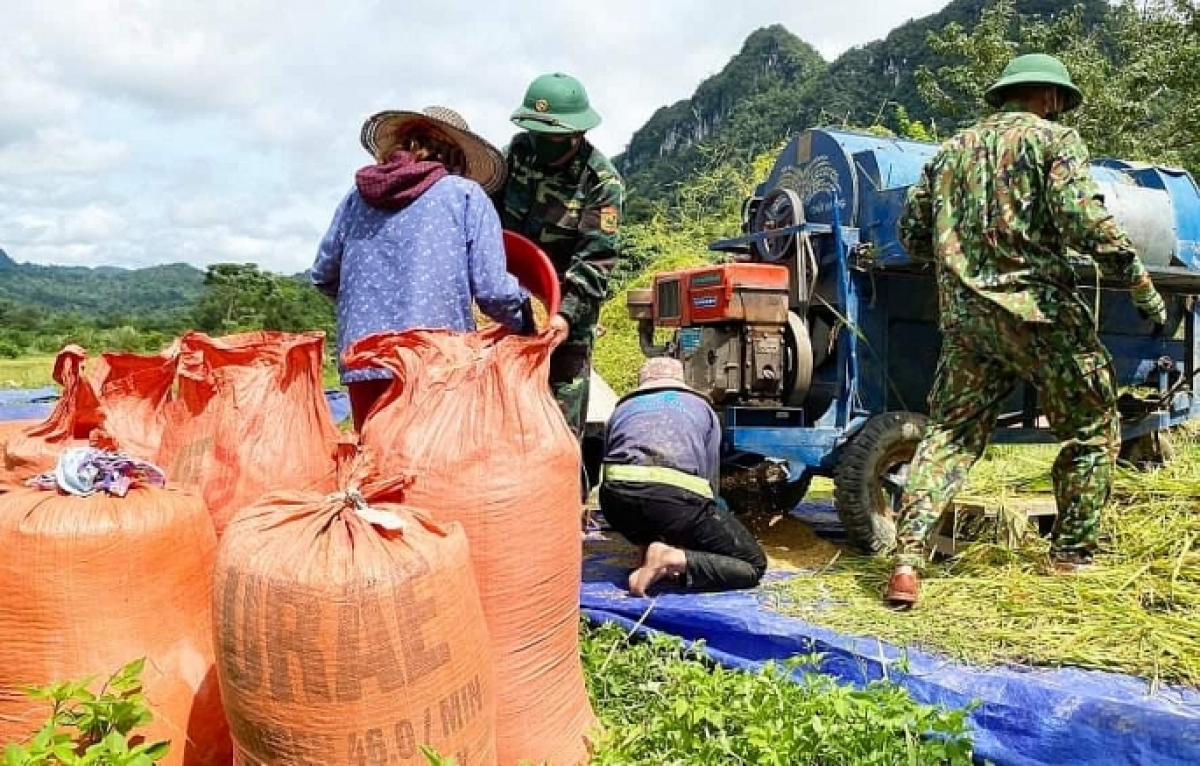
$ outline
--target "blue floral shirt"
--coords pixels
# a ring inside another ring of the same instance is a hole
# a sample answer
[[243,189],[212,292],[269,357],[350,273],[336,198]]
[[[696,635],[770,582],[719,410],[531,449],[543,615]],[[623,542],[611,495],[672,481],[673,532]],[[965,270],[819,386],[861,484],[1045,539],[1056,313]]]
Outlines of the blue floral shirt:
[[468,332],[476,329],[471,305],[474,299],[483,313],[517,332],[522,326],[521,306],[529,295],[507,271],[499,217],[483,189],[474,181],[449,174],[435,183],[413,203],[399,211],[379,209],[367,204],[355,188],[346,196],[338,208],[309,273],[313,285],[336,301],[339,366],[342,383],[392,377],[388,371],[377,369],[346,370],[340,358],[351,343],[372,333],[422,328]]

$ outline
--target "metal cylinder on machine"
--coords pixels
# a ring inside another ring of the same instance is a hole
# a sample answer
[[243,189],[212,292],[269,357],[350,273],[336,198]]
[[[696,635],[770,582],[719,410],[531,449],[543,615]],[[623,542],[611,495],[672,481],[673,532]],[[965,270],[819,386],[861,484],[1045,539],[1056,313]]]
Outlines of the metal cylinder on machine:
[[[1175,238],[1173,245],[1173,259],[1190,270],[1200,272],[1200,189],[1191,175],[1182,169],[1103,157],[1092,165],[1093,172],[1099,176],[1105,171],[1119,171],[1121,181],[1129,180],[1140,189],[1161,191],[1169,197]],[[1150,265],[1167,265],[1147,260]]]
[[1125,173],[1105,166],[1094,165],[1089,169],[1100,190],[1106,208],[1129,235],[1139,256],[1145,265],[1162,267],[1171,266],[1180,239],[1176,223],[1176,212],[1172,198],[1166,191],[1139,186]]
[[[768,178],[756,188],[755,197],[762,204],[777,190],[789,190],[799,202],[797,219],[819,224],[829,223],[835,198],[842,225],[858,229],[860,241],[872,244],[875,262],[884,266],[903,265],[910,260],[895,234],[909,185],[916,182],[923,166],[937,153],[937,145],[838,129],[810,129],[794,136],[777,160]],[[1200,188],[1186,170],[1102,157],[1088,166],[1111,212],[1129,234],[1144,263],[1153,269],[1179,265],[1200,273]],[[756,210],[755,219],[747,222],[749,231],[760,227],[761,210]]]

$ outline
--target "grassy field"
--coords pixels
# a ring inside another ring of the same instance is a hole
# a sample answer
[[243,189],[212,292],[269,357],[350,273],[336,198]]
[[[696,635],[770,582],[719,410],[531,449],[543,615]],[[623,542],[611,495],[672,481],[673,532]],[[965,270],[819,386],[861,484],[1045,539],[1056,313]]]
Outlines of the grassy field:
[[53,383],[52,374],[55,357],[51,355],[22,357],[18,359],[0,359],[0,389],[17,389],[42,387]]
[[[53,384],[52,374],[55,357],[51,355],[22,357],[18,359],[0,359],[0,389],[13,389],[36,388]],[[323,370],[323,382],[326,388],[336,388],[339,384],[336,366],[327,360]]]

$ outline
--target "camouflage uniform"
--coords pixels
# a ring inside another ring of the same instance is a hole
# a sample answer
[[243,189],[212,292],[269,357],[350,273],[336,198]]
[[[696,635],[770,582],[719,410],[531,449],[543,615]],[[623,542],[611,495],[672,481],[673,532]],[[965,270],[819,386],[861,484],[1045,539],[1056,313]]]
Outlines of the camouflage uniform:
[[925,168],[920,181],[910,189],[900,224],[901,239],[913,259],[935,261],[943,346],[929,400],[930,423],[911,465],[898,525],[898,564],[919,565],[927,537],[985,448],[1004,400],[1020,379],[1035,386],[1054,434],[1063,444],[1052,473],[1059,516],[1051,544],[1056,555],[1087,558],[1097,545],[1099,515],[1109,496],[1120,434],[1111,357],[1099,340],[1090,307],[1080,298],[1066,253],[1068,248],[1091,255],[1107,277],[1126,281],[1135,292],[1135,303],[1159,318],[1163,305],[1125,232],[1107,211],[1088,170],[1086,148],[1076,132],[1026,112],[1006,111],[988,117],[949,140]]
[[586,419],[592,353],[601,305],[607,296],[608,273],[617,259],[618,230],[624,203],[624,185],[612,163],[585,139],[574,157],[562,168],[549,168],[538,162],[528,133],[516,134],[506,151],[508,176],[496,200],[503,227],[524,235],[540,245],[554,261],[562,287],[562,302],[559,312],[568,322],[571,330],[565,342],[555,350],[551,360],[550,382],[556,398],[571,428],[581,439]]

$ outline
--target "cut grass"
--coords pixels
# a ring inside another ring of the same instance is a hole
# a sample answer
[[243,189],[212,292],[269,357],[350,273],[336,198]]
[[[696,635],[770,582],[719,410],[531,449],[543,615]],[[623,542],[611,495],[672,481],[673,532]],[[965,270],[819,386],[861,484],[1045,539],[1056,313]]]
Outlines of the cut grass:
[[[1186,436],[1170,466],[1152,472],[1120,471],[1102,526],[1102,547],[1093,570],[1070,577],[1049,575],[1047,541],[1031,534],[1017,551],[986,544],[973,545],[957,558],[927,567],[919,608],[908,614],[885,609],[880,597],[891,569],[888,559],[841,555],[818,576],[809,574],[773,586],[775,609],[850,634],[872,636],[903,646],[916,646],[975,663],[1017,663],[1042,666],[1073,666],[1122,672],[1146,678],[1153,686],[1163,681],[1200,689],[1200,481],[1200,446]],[[964,494],[1005,502],[1020,494],[1049,489],[1049,468],[1057,451],[1054,447],[994,447],[974,471]]]
[[885,680],[874,682],[861,689],[839,685],[831,677],[815,673],[815,657],[800,657],[769,664],[757,671],[730,670],[715,664],[681,640],[660,634],[644,638],[629,636],[619,626],[603,625],[582,630],[581,651],[590,696],[603,726],[592,766],[625,766],[629,764],[753,764],[972,764],[972,728],[965,711],[917,704],[906,690]]

